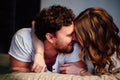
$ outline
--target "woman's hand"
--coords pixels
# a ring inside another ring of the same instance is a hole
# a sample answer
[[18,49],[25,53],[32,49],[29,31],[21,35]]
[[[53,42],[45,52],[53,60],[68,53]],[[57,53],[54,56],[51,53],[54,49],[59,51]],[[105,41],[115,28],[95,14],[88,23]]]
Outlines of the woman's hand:
[[35,53],[34,61],[31,71],[38,73],[40,72],[44,72],[46,67],[45,60],[44,62],[44,57],[39,53]]

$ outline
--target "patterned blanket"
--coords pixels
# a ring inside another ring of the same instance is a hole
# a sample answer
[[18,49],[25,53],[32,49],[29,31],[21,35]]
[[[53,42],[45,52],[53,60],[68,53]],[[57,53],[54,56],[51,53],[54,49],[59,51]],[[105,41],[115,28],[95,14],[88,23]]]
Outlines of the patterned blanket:
[[120,80],[120,73],[108,75],[94,76],[79,76],[71,75],[61,74],[53,73],[49,73],[43,72],[45,73],[14,73],[0,74],[0,80]]
[[43,73],[10,73],[9,70],[9,56],[6,54],[0,54],[0,80],[120,80],[120,73],[107,75],[95,76],[80,76],[70,75],[64,74],[50,73],[45,72]]

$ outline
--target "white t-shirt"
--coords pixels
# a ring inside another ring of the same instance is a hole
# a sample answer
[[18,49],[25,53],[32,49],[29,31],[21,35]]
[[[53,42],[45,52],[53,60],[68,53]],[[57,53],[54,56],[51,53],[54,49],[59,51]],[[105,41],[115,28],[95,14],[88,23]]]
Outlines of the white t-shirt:
[[[18,31],[16,33],[13,37],[11,44],[10,49],[8,53],[13,57],[18,60],[25,62],[33,62],[34,58],[34,48],[32,43],[31,28],[25,28],[21,29]],[[57,56],[55,64],[53,66],[53,71],[51,72],[59,72],[59,68],[62,64],[70,62],[76,62],[80,60],[78,54],[78,53],[80,49],[78,45],[76,44],[74,44],[74,51],[72,53],[68,54],[63,54],[61,53],[57,55],[59,56]]]

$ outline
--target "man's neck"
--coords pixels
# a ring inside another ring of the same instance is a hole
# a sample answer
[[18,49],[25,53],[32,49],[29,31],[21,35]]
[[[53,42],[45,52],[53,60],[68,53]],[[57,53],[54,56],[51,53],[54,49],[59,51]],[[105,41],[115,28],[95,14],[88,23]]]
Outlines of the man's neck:
[[44,41],[44,57],[49,59],[53,58],[57,58],[56,57],[58,53],[57,51],[52,44],[47,41]]
[[52,67],[55,63],[57,55],[58,54],[57,51],[52,44],[46,41],[44,43],[44,56],[45,62],[47,66],[48,70],[52,71]]

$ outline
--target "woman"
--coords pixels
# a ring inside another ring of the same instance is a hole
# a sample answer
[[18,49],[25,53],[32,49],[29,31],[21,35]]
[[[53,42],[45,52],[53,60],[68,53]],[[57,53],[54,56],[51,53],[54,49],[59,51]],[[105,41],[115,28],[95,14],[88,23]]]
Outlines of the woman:
[[[119,72],[120,70],[120,38],[118,34],[119,31],[117,27],[113,21],[112,17],[103,9],[101,8],[89,8],[87,9],[81,13],[80,14],[75,20],[76,28],[75,26],[75,31],[77,39],[77,41],[81,48],[81,49],[80,53],[79,51],[80,59],[86,63],[88,67],[88,71],[90,71],[94,73],[95,74],[101,74],[112,73]],[[78,69],[77,67],[76,71]]]

